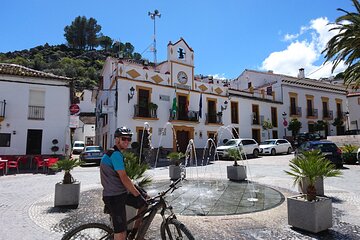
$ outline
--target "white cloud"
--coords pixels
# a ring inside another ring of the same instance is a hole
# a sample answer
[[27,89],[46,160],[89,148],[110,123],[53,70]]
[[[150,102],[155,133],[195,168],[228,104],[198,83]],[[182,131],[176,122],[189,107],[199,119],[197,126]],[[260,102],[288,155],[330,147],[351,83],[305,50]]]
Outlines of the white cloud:
[[[328,18],[316,18],[318,19],[311,20],[309,26],[301,26],[299,33],[293,34],[284,34],[284,41],[291,41],[285,50],[271,53],[263,62],[260,68],[263,70],[272,70],[276,73],[284,74],[293,76],[297,76],[299,68],[304,68],[306,77],[317,79],[323,77],[328,77],[344,70],[345,66],[341,63],[332,75],[331,73],[332,63],[323,65],[324,57],[321,53],[325,49],[327,42],[338,32],[334,31],[328,31],[335,25],[329,24]],[[304,38],[303,40],[299,40],[300,36]]]
[[211,77],[212,75],[214,79],[224,80],[228,79],[225,77],[225,73],[221,73],[223,74],[210,74]]

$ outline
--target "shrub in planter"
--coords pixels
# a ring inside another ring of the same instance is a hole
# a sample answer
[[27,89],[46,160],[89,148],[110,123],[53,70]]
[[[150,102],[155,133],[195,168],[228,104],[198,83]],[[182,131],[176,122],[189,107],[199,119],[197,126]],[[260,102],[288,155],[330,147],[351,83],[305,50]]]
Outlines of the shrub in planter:
[[358,147],[350,144],[346,144],[343,146],[339,148],[342,150],[342,155],[343,161],[347,164],[355,164],[357,161],[357,151]]

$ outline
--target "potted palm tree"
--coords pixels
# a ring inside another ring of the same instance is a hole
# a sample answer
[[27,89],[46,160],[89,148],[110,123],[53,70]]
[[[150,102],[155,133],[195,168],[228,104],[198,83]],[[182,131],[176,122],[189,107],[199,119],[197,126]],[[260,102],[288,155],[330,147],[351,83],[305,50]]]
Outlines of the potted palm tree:
[[228,179],[232,180],[237,181],[245,180],[247,176],[246,173],[246,166],[242,165],[239,165],[237,161],[243,159],[242,156],[243,155],[241,146],[237,147],[239,148],[233,148],[229,149],[228,154],[229,152],[229,157],[234,160],[234,164],[231,166],[227,166],[227,175]]
[[181,167],[180,165],[184,159],[185,155],[184,153],[180,152],[172,152],[168,154],[167,157],[170,161],[171,165],[169,167],[169,178],[175,180],[181,178]]
[[343,146],[339,148],[342,150],[342,157],[345,163],[348,164],[355,164],[357,161],[357,151],[358,147],[354,145],[350,144],[346,144]]
[[325,159],[324,154],[317,150],[305,152],[297,156],[297,157],[290,161],[290,171],[284,171],[294,178],[294,185],[301,183],[305,177],[308,181],[307,192],[308,193],[287,198],[288,218],[288,224],[301,229],[315,233],[325,230],[332,227],[332,203],[330,198],[317,196],[317,193],[315,183],[318,178],[334,177],[342,175],[341,174],[340,170],[336,169],[334,165],[330,161]]
[[74,179],[71,174],[71,170],[78,166],[79,166],[83,163],[76,159],[64,159],[56,162],[50,169],[57,170],[64,170],[64,175],[63,180],[55,185],[55,192],[54,207],[58,207],[77,208],[79,203],[80,197],[80,182]]

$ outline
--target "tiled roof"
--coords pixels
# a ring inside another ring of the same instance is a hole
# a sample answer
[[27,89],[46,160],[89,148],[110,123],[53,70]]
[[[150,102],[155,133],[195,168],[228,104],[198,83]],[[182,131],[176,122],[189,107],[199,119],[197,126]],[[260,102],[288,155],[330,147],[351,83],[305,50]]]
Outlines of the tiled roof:
[[53,73],[48,73],[31,69],[20,65],[14,64],[0,63],[0,74],[14,75],[17,76],[37,77],[42,78],[48,78],[61,80],[65,80],[67,81],[72,79],[70,78],[69,78],[52,74]]

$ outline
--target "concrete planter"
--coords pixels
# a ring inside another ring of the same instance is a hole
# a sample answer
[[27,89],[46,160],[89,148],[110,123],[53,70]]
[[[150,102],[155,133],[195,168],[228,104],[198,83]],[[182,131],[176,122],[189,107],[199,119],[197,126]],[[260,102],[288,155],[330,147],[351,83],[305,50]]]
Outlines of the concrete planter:
[[[315,181],[316,195],[323,196],[324,196],[324,187],[323,178],[319,178]],[[309,184],[308,182],[308,178],[303,178],[301,182],[298,186],[298,191],[303,194],[307,194],[307,188]]]
[[244,180],[247,178],[246,171],[246,166],[240,165],[236,166],[227,166],[227,176],[229,180],[239,181]]
[[288,224],[296,228],[302,229],[313,233],[317,233],[325,230],[332,227],[332,203],[331,199],[324,197],[317,197],[317,201],[312,201],[310,202],[305,200],[304,195],[300,195],[287,198]]
[[55,188],[55,193],[54,206],[57,207],[77,208],[79,203],[80,197],[80,182],[76,182],[71,184],[56,183]]
[[[170,165],[169,168],[169,175],[170,179],[175,180],[176,180],[180,178],[181,178],[181,168],[180,166]],[[185,172],[185,169],[184,170]]]

